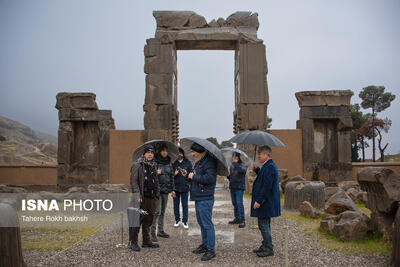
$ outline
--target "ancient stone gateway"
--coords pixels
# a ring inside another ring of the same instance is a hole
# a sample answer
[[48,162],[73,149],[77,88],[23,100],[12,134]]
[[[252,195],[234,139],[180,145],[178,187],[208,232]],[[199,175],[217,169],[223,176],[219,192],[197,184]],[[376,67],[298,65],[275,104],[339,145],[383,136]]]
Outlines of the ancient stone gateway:
[[231,15],[225,20],[221,18],[207,22],[204,17],[190,11],[154,11],[153,15],[158,23],[154,38],[147,39],[144,49],[145,62],[144,69],[146,76],[146,90],[145,103],[143,107],[145,113],[144,120],[144,140],[159,139],[169,140],[177,144],[179,136],[179,113],[177,109],[177,50],[235,50],[235,67],[234,74],[235,109],[233,113],[234,123],[234,134],[249,129],[266,129],[267,107],[269,102],[266,76],[268,70],[263,41],[257,38],[257,32],[259,25],[257,13],[245,12],[237,12]]

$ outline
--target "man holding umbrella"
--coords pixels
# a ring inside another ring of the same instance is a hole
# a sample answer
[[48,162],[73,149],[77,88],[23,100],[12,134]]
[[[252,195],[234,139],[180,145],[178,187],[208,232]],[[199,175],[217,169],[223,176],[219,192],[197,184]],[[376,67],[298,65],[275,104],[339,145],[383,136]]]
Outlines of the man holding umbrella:
[[251,207],[251,217],[258,217],[258,225],[263,239],[262,244],[259,248],[253,251],[260,257],[274,256],[270,224],[272,217],[277,217],[281,215],[280,204],[279,179],[278,174],[278,170],[275,164],[271,158],[271,148],[268,146],[259,146],[257,156],[259,161],[262,165],[261,168],[253,166],[253,170],[257,175],[256,179],[253,185]]
[[212,211],[214,203],[214,195],[216,183],[217,165],[217,160],[210,156],[205,148],[197,143],[193,143],[190,148],[191,149],[191,153],[195,161],[193,172],[189,173],[188,177],[191,181],[190,195],[190,199],[195,202],[196,218],[201,229],[202,243],[198,248],[193,251],[193,253],[198,254],[204,253],[201,259],[203,261],[207,261],[215,257],[215,232],[212,220]]
[[[259,130],[250,130],[238,134],[228,141],[240,144],[248,144],[255,145],[255,151],[254,160],[257,152],[258,161],[262,164],[261,168],[256,168],[253,164],[253,170],[257,175],[256,179],[253,185],[252,193],[251,212],[251,217],[257,217],[259,227],[263,240],[260,248],[253,250],[259,257],[274,256],[271,234],[270,223],[272,217],[277,217],[281,215],[280,204],[279,179],[277,167],[271,158],[272,154],[270,146],[285,146],[278,138],[267,132]],[[256,150],[258,145],[258,151]]]
[[[131,173],[130,180],[133,194],[136,194],[140,197],[132,199],[140,204],[140,209],[145,210],[148,214],[141,218],[139,227],[132,227],[131,222],[129,226],[129,238],[132,251],[140,251],[140,247],[138,245],[138,236],[141,224],[142,228],[143,243],[142,247],[158,248],[160,246],[156,243],[153,243],[150,238],[150,227],[152,223],[154,214],[159,196],[160,196],[158,178],[157,179],[156,166],[154,160],[155,148],[151,145],[146,145],[143,149],[143,155],[138,160],[134,162],[131,168]],[[137,203],[132,203],[136,206],[137,206]]]

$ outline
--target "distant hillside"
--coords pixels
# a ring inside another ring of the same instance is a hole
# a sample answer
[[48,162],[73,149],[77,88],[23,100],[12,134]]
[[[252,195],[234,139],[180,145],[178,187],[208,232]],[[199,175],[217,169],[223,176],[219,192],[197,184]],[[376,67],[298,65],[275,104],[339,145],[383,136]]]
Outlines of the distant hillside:
[[56,164],[57,160],[57,137],[48,134],[33,130],[27,126],[13,120],[0,116],[0,164]]

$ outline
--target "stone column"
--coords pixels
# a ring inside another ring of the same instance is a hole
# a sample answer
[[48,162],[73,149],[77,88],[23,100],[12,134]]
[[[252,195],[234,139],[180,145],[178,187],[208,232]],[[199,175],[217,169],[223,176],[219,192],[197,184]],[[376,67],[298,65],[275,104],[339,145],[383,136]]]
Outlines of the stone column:
[[179,134],[179,122],[178,118],[179,114],[177,110],[177,80],[176,57],[176,50],[173,42],[163,42],[159,39],[152,38],[147,40],[147,43],[144,48],[145,61],[144,70],[146,74],[146,91],[145,102],[143,109],[145,113],[144,120],[144,129],[145,127],[144,137],[145,141],[153,139],[162,139],[177,143]]
[[238,133],[247,130],[252,130],[256,129],[261,130],[266,130],[267,126],[267,107],[269,102],[267,82],[266,76],[268,71],[265,53],[265,46],[261,43],[256,43],[238,42],[235,52],[235,72],[234,76],[235,80],[235,103],[236,109],[234,112],[234,133]]
[[57,96],[57,102],[56,107],[59,111],[58,150],[58,185],[82,184],[109,183],[109,130],[115,128],[111,110],[99,110],[95,100],[96,96],[92,93],[59,93]]

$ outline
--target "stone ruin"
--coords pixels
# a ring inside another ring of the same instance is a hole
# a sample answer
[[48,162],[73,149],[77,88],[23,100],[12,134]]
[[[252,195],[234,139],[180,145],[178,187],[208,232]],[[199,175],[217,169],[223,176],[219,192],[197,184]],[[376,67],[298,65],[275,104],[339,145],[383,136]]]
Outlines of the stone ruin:
[[235,109],[233,113],[234,123],[234,133],[252,129],[258,129],[265,130],[267,125],[267,108],[269,101],[266,75],[268,71],[267,66],[265,47],[262,40],[257,38],[257,32],[259,25],[257,13],[245,12],[237,12],[229,16],[226,20],[221,18],[207,22],[204,17],[190,11],[154,11],[153,15],[158,23],[154,38],[147,39],[144,49],[145,62],[144,69],[146,76],[146,94],[143,109],[145,113],[144,120],[144,140],[159,139],[169,140],[177,144],[179,136],[179,113],[177,109],[177,50],[231,50],[235,51],[234,89],[235,93]]
[[58,185],[82,184],[109,183],[109,130],[115,128],[111,110],[99,110],[96,101],[96,95],[92,93],[58,93],[56,107],[59,111],[58,150]]
[[357,178],[361,188],[367,192],[368,200],[366,204],[366,207],[371,210],[371,219],[375,228],[380,231],[386,240],[393,240],[394,232],[393,224],[396,217],[396,213],[400,212],[399,206],[400,200],[400,176],[390,169],[382,167],[366,167],[360,169],[357,174]]
[[303,167],[304,177],[308,180],[318,180],[323,181],[327,184],[336,184],[344,180],[351,180],[352,175],[351,154],[351,145],[350,134],[352,126],[352,121],[350,113],[350,100],[353,92],[349,90],[335,90],[331,91],[307,91],[295,93],[300,107],[300,118],[297,122],[297,128],[302,129],[302,141]]

